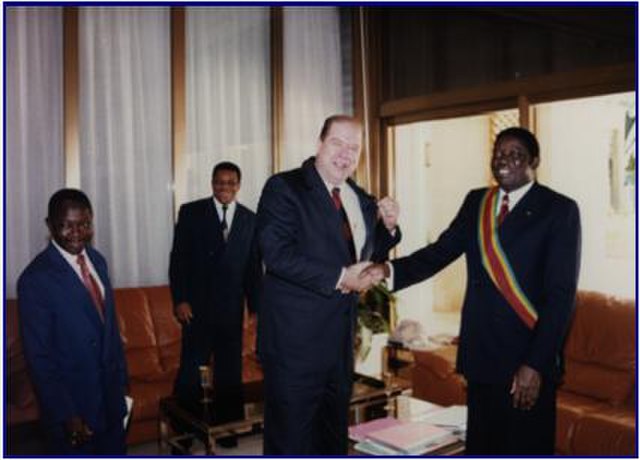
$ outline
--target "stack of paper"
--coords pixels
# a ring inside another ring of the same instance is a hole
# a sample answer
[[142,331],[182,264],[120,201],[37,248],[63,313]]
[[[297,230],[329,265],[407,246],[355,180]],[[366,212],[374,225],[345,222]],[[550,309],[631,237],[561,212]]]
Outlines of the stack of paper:
[[466,432],[467,411],[467,407],[460,405],[454,405],[435,411],[423,414],[417,420],[423,421],[437,426],[445,428],[457,434]]
[[426,422],[404,422],[396,420],[396,423],[389,423],[387,427],[367,432],[364,440],[354,446],[357,450],[376,455],[419,455],[452,443],[457,439],[447,430]]
[[365,441],[369,435],[373,432],[388,428],[394,426],[400,425],[403,422],[391,417],[387,417],[385,418],[377,419],[349,427],[349,438],[354,441],[359,442]]
[[404,395],[399,395],[396,400],[396,406],[397,418],[401,420],[416,421],[420,421],[428,414],[443,410],[443,407],[427,401]]

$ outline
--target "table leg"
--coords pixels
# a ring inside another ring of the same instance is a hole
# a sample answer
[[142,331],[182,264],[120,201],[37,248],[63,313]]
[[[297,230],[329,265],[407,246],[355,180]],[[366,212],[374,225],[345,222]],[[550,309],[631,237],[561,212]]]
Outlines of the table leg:
[[165,414],[161,411],[158,418],[158,445],[159,453],[164,454],[168,454],[169,422]]
[[207,439],[206,444],[205,442],[206,455],[214,456],[215,454],[215,449],[216,441],[215,436],[214,436],[210,433],[209,432]]

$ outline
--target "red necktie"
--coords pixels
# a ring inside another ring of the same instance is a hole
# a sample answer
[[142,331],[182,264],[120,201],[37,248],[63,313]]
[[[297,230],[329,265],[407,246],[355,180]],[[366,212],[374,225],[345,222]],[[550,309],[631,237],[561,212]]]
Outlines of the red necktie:
[[508,194],[504,194],[502,201],[501,206],[498,217],[498,225],[501,225],[506,217],[509,211],[509,199]]
[[79,254],[77,257],[77,263],[79,264],[81,271],[83,283],[88,291],[92,299],[100,317],[104,322],[103,301],[99,287],[95,279],[91,274],[83,254]]
[[335,207],[339,211],[342,218],[342,232],[348,246],[352,262],[356,262],[355,246],[348,217],[345,211],[341,200],[340,193],[340,189],[336,187],[332,189],[332,197]]

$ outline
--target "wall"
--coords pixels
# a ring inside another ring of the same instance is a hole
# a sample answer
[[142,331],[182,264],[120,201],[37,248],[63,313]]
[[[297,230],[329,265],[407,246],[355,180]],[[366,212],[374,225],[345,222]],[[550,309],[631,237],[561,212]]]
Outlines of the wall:
[[[610,185],[610,158],[613,148],[622,158],[625,145],[624,135],[625,113],[629,110],[635,115],[635,93],[622,94],[581,99],[540,105],[536,107],[537,130],[541,146],[541,164],[539,172],[540,181],[573,198],[578,202],[581,211],[583,246],[581,272],[579,285],[581,289],[591,289],[631,298],[635,297],[636,268],[635,263],[636,246],[635,235],[636,214],[630,192],[635,196],[635,188],[621,186],[620,190],[623,195],[618,210],[613,210]],[[635,134],[631,143],[635,157]],[[626,161],[622,161],[617,173],[624,168]],[[618,177],[619,184],[625,179]]]
[[[488,182],[487,165],[490,152],[489,135],[489,117],[485,115],[441,121],[417,123],[396,127],[396,197],[401,207],[400,223],[403,233],[403,239],[397,250],[397,256],[406,255],[437,239],[440,233],[445,230],[453,219],[470,188],[486,186]],[[462,257],[428,281],[413,286],[398,293],[398,319],[412,319],[421,322],[427,333],[441,333],[449,325],[440,323],[437,313],[458,312],[462,304],[466,280],[465,261]]]

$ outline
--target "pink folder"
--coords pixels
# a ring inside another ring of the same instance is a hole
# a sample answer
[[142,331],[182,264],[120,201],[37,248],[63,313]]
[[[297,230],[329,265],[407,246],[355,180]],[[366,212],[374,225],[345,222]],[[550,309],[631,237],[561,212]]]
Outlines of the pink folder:
[[399,422],[399,424],[370,432],[367,436],[369,439],[407,454],[419,454],[444,438],[450,436],[450,432],[443,428],[435,426],[426,422]]
[[357,442],[365,440],[372,432],[388,428],[402,424],[403,422],[391,417],[387,417],[385,418],[377,419],[349,427],[349,438]]

